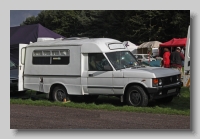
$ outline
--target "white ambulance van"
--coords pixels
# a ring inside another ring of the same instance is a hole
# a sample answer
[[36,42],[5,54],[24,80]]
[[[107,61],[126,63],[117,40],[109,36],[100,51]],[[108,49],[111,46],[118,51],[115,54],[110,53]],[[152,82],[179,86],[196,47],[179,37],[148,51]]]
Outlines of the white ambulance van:
[[171,102],[175,96],[179,95],[181,87],[183,84],[180,79],[180,73],[178,70],[174,69],[155,67],[142,67],[130,51],[123,44],[123,43],[117,40],[108,38],[78,38],[75,37],[71,38],[40,41],[26,45],[27,44],[20,44],[19,57],[19,91],[26,89],[34,90],[48,94],[49,98],[55,101],[62,101],[65,99],[69,100],[73,96],[89,96],[92,98],[97,97],[100,95],[108,95],[120,97],[121,102],[125,102],[129,105],[136,106],[147,106],[150,100],[156,100],[164,102]]

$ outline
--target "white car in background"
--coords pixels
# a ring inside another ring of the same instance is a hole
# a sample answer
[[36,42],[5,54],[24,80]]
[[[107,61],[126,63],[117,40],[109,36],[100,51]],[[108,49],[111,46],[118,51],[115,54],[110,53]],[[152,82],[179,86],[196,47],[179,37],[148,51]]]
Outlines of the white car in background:
[[143,61],[155,61],[157,60],[150,55],[148,54],[134,54],[134,55],[138,61],[142,62]]

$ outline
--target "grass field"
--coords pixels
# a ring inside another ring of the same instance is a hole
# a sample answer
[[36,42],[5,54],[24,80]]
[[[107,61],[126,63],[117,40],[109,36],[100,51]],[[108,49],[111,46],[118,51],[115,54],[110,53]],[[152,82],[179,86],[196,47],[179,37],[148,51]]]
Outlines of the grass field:
[[11,96],[10,101],[11,104],[23,104],[27,105],[46,106],[52,106],[69,107],[85,109],[93,109],[97,110],[98,109],[112,111],[123,111],[132,112],[153,113],[161,114],[180,115],[184,115],[189,116],[190,114],[190,95],[189,88],[183,87],[182,87],[181,92],[181,96],[179,97],[175,97],[171,103],[167,104],[163,104],[154,102],[150,102],[148,106],[146,107],[137,107],[129,106],[125,104],[120,102],[119,98],[115,97],[107,96],[99,96],[99,97],[95,102],[87,103],[85,101],[81,100],[74,102],[54,102],[47,100],[44,94],[38,95],[34,94],[36,92],[28,91],[23,95],[19,95]]

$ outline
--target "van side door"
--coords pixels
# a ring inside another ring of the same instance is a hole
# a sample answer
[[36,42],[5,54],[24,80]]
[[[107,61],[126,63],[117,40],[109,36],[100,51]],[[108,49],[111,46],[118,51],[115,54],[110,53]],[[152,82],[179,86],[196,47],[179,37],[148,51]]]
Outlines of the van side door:
[[22,91],[25,90],[24,87],[24,70],[25,58],[26,48],[27,44],[19,44],[19,63],[18,78],[18,91]]
[[88,79],[87,84],[88,82],[87,86],[89,94],[114,94],[113,89],[112,79],[113,77],[113,70],[109,63],[105,57],[102,53],[88,53],[88,73],[87,77]]

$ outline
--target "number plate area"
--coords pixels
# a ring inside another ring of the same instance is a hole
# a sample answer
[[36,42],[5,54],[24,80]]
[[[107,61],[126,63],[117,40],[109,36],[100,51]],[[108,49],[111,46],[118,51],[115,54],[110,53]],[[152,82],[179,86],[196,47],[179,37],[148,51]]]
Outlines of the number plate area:
[[171,89],[167,91],[167,94],[176,92],[176,89]]

